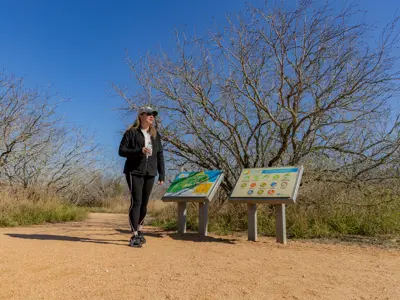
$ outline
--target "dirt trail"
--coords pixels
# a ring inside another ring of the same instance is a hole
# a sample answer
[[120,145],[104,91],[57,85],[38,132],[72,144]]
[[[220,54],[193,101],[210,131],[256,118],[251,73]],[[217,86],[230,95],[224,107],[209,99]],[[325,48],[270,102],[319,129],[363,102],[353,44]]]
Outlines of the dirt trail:
[[0,299],[52,299],[201,299],[389,299],[400,300],[400,251],[358,246],[328,245],[289,241],[288,245],[279,245],[271,238],[263,238],[257,243],[246,241],[245,237],[223,237],[211,236],[203,240],[192,234],[182,236],[147,226],[147,244],[141,249],[131,248],[126,245],[130,235],[126,216],[111,214],[91,214],[90,219],[84,222],[17,228],[0,228]]

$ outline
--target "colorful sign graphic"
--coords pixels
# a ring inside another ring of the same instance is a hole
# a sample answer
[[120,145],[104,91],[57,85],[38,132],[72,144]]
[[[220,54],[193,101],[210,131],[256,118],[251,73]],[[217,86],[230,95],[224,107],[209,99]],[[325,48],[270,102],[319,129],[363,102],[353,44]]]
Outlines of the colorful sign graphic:
[[213,171],[195,172],[182,172],[177,175],[175,179],[171,184],[164,196],[165,197],[208,197],[210,193],[213,189],[216,183],[218,182],[222,175],[222,171],[218,170],[211,170]]
[[302,168],[294,167],[283,167],[281,168],[270,168],[248,169],[244,169],[241,174],[231,195],[231,199],[240,198],[286,198],[293,199],[296,193],[300,180],[301,180]]

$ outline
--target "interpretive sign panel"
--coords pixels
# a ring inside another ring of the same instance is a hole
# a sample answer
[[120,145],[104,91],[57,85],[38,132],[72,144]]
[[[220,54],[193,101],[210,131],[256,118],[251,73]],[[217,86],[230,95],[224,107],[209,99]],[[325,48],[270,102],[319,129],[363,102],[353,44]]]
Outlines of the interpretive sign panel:
[[303,171],[303,167],[283,167],[279,168],[268,168],[244,169],[241,174],[230,197],[231,201],[249,202],[250,203],[264,202],[273,204],[284,203],[294,203],[296,199],[301,178]]
[[165,201],[179,201],[180,198],[193,199],[193,201],[197,201],[195,199],[199,198],[199,200],[204,199],[210,200],[219,186],[222,180],[223,176],[223,172],[219,170],[210,170],[212,171],[192,172],[180,172],[170,186],[166,192],[162,200]]

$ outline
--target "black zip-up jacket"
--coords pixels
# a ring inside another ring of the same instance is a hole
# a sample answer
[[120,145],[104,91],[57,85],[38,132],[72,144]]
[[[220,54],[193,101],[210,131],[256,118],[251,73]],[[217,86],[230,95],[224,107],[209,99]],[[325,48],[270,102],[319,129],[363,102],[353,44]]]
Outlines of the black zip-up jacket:
[[121,141],[119,149],[119,155],[127,158],[123,171],[125,174],[130,173],[134,175],[145,176],[145,175],[152,176],[156,176],[158,170],[159,177],[159,181],[164,181],[165,177],[165,169],[163,151],[160,134],[159,136],[158,132],[155,138],[151,137],[152,145],[152,155],[147,158],[145,154],[143,154],[142,149],[145,145],[145,138],[141,130],[139,129],[130,129],[126,131]]

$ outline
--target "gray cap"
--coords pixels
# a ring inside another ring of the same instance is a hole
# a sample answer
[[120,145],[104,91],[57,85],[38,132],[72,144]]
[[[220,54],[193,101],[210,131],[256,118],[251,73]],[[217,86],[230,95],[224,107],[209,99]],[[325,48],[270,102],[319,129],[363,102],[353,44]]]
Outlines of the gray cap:
[[138,113],[140,116],[142,113],[153,114],[151,115],[156,116],[158,115],[158,111],[152,109],[152,108],[148,106],[144,106],[139,108]]

